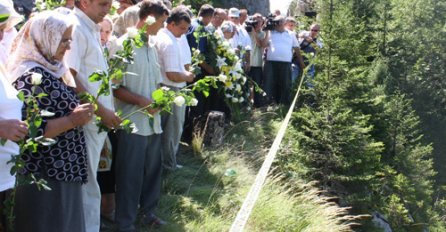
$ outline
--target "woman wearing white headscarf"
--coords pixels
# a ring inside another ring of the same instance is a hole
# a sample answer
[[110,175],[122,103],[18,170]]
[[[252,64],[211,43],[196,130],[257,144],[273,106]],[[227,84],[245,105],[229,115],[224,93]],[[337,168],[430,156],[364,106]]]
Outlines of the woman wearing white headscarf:
[[39,145],[37,152],[28,152],[21,154],[26,166],[19,173],[25,175],[32,174],[47,181],[51,191],[39,191],[35,185],[22,185],[18,187],[16,193],[14,231],[53,232],[85,232],[84,218],[83,214],[81,185],[87,181],[86,147],[84,135],[81,126],[89,122],[93,113],[93,106],[89,104],[81,104],[72,87],[67,86],[63,77],[67,77],[69,71],[63,61],[64,54],[70,47],[72,28],[64,16],[56,12],[42,12],[29,20],[23,27],[18,34],[12,45],[8,68],[13,86],[19,91],[23,92],[25,97],[45,93],[45,96],[37,100],[40,109],[54,113],[54,116],[44,118],[38,130],[38,135],[55,139],[56,143],[50,146]]

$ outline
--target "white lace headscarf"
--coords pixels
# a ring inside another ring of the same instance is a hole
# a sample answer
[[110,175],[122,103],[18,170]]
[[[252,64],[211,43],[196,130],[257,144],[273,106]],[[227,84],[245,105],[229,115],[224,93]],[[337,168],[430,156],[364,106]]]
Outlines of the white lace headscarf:
[[67,16],[54,11],[44,11],[31,18],[20,30],[11,47],[8,65],[8,70],[10,74],[10,82],[13,82],[27,71],[35,67],[42,67],[58,78],[62,77],[66,80],[72,80],[72,77],[67,66],[64,61],[58,61],[53,58],[62,39],[63,33],[72,25],[67,21]]

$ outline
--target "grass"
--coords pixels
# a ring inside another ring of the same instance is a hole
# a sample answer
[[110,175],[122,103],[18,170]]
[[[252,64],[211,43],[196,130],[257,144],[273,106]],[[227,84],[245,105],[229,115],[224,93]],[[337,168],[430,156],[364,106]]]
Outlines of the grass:
[[[223,145],[213,148],[200,146],[200,141],[193,147],[182,147],[182,151],[178,158],[180,163],[185,167],[172,172],[165,173],[163,187],[163,193],[156,213],[170,224],[155,231],[228,231],[240,208],[270,147],[282,120],[282,116],[272,112],[277,112],[277,108],[271,107],[262,111],[257,110],[243,121],[232,125],[227,128]],[[264,188],[247,225],[244,231],[349,231],[348,223],[350,219],[344,215],[346,211],[327,201],[311,186],[297,180],[292,184],[285,182],[280,178],[276,177],[268,180]],[[152,231],[146,228],[140,228],[140,231]]]

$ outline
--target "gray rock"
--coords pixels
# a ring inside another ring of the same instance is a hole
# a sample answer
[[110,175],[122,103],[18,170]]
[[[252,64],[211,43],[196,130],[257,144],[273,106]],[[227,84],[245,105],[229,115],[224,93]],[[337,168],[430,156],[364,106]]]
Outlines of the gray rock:
[[373,218],[372,220],[375,225],[380,228],[384,230],[381,231],[386,232],[392,232],[390,225],[386,219],[384,215],[383,215],[378,212],[374,212],[373,214]]

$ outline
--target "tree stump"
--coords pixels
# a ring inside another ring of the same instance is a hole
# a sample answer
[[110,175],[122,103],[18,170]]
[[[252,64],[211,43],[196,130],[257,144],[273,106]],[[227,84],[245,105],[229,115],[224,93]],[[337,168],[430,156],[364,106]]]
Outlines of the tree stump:
[[210,146],[217,146],[222,144],[223,142],[224,131],[225,117],[225,113],[218,111],[211,111],[208,115],[204,126],[204,130],[203,131],[204,137],[203,141],[205,145]]

